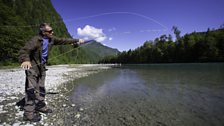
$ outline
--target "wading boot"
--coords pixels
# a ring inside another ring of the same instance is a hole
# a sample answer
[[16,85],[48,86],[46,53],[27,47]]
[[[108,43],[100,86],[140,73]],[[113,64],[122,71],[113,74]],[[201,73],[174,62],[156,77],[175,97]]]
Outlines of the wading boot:
[[34,112],[25,112],[23,118],[24,121],[37,122],[39,122],[41,120],[41,116],[38,112],[32,113]]
[[54,112],[51,110],[53,109],[47,108],[46,106],[41,108],[36,108],[35,110],[42,113],[47,114]]
[[48,108],[45,103],[46,102],[39,101],[36,105],[35,111],[36,110],[38,112],[39,112],[46,114],[54,112],[51,110],[53,109]]

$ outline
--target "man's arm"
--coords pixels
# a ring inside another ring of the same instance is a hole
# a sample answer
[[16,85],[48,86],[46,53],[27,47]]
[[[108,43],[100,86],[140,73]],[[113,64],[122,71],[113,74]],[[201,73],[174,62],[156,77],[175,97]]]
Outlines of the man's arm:
[[84,40],[80,39],[76,39],[62,38],[57,38],[53,37],[52,40],[54,44],[55,45],[59,45],[72,44],[77,44],[78,45],[84,43]]
[[25,69],[29,69],[33,66],[31,66],[30,57],[31,52],[36,48],[36,43],[34,42],[38,40],[37,39],[35,36],[34,38],[27,42],[24,47],[21,48],[19,52],[19,62],[21,63],[21,67]]

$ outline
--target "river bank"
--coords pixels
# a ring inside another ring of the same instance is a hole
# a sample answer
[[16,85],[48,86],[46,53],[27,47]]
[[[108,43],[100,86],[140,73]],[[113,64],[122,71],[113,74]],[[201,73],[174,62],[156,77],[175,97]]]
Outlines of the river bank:
[[49,107],[53,108],[54,112],[50,115],[42,115],[42,119],[39,123],[35,123],[31,124],[28,122],[23,122],[22,119],[23,115],[23,111],[20,111],[18,107],[15,106],[16,102],[20,100],[20,99],[24,97],[25,81],[25,75],[24,70],[20,69],[4,69],[0,70],[0,125],[15,125],[13,126],[22,125],[65,125],[66,119],[62,117],[66,114],[65,108],[70,107],[77,110],[74,114],[73,118],[79,119],[80,113],[83,109],[81,106],[77,106],[74,104],[70,104],[67,97],[67,93],[73,88],[69,84],[70,82],[74,83],[74,80],[83,77],[105,70],[109,69],[114,65],[92,64],[86,64],[82,65],[62,65],[52,66],[48,67],[47,75],[46,80],[46,88],[47,92],[54,92],[46,96],[46,101]]

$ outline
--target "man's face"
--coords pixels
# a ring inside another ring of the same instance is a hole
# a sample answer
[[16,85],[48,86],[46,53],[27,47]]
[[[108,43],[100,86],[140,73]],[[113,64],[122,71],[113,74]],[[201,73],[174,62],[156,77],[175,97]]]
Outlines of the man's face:
[[43,31],[43,35],[48,37],[52,37],[54,32],[53,31],[52,27],[51,27],[47,25],[45,28],[45,31]]

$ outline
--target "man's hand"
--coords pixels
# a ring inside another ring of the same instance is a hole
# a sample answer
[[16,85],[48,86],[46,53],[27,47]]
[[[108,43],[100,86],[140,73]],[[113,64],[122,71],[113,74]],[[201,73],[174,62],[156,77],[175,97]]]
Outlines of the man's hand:
[[32,66],[30,61],[26,61],[22,63],[21,66],[23,69],[27,70],[31,68]]
[[86,42],[82,39],[78,39],[80,40],[76,43],[80,45],[81,44],[85,43]]

